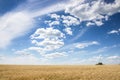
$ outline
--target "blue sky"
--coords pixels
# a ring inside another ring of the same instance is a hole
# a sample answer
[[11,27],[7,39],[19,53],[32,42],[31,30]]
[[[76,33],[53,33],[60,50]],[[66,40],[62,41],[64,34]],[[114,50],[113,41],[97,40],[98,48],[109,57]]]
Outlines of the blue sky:
[[99,62],[103,62],[105,64],[119,64],[120,62],[120,5],[120,1],[118,0],[75,0],[55,0],[57,1],[50,0],[46,0],[42,1],[38,0],[0,0],[0,64],[30,64],[34,65],[45,64],[43,65],[50,64],[81,64],[79,65],[86,64],[95,64]]

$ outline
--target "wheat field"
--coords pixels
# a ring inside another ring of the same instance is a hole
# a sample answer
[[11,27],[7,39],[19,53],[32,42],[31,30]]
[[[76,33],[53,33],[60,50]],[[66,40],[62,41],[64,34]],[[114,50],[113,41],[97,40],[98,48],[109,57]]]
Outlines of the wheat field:
[[30,66],[26,65],[27,66],[19,65],[0,65],[0,80],[120,80],[120,65],[100,65],[86,66],[88,65],[84,66],[80,66],[76,65],[78,66],[68,65],[46,65],[36,66],[28,65]]

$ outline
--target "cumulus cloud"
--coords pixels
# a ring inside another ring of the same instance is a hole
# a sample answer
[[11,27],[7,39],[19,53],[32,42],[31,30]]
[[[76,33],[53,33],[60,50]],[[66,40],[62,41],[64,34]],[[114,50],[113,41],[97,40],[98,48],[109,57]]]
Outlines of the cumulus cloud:
[[95,25],[95,23],[89,22],[85,25],[88,27],[94,25]]
[[77,18],[70,16],[66,16],[62,15],[61,18],[63,19],[62,22],[64,25],[68,27],[72,25],[79,25],[80,23],[80,22]]
[[31,34],[31,39],[55,39],[56,40],[60,38],[64,38],[64,34],[60,31],[58,29],[50,28],[45,28],[47,29],[43,28],[39,28],[39,30],[38,28],[32,36]]
[[64,30],[67,34],[72,35],[72,29],[69,27],[65,28]]
[[35,51],[39,53],[41,55],[43,55],[47,53],[45,52],[49,50],[48,49],[36,46],[32,47],[29,47],[28,50],[31,51]]
[[[48,23],[56,22],[57,20],[57,24],[59,20],[59,23],[62,22],[60,23],[64,24],[65,27],[69,27],[73,25],[79,25],[80,23],[79,19],[78,19],[74,17],[69,15],[67,16],[63,15],[59,15],[54,13],[55,14],[50,14],[50,18],[52,19],[56,19],[52,21],[46,21],[48,22],[44,21],[47,23]],[[59,25],[59,24],[58,24],[58,25]]]
[[75,0],[77,1],[72,0],[71,2],[72,3],[68,5],[65,10],[66,13],[69,13],[74,16],[80,19],[81,23],[83,21],[88,21],[87,26],[91,24],[88,22],[92,21],[92,25],[93,23],[96,24],[97,26],[101,26],[103,24],[103,20],[108,20],[108,17],[116,13],[120,12],[120,2],[119,0],[115,0],[114,3],[107,4],[109,3],[104,2],[104,0],[96,0],[89,2],[88,2],[85,0]]
[[35,45],[43,48],[43,50],[50,51],[56,49],[57,49],[63,46],[64,44],[63,38],[65,38],[64,34],[60,31],[58,29],[48,28],[44,29],[46,28],[39,28],[41,29],[37,29],[35,33],[32,35],[31,34],[32,43],[35,44]]
[[120,33],[120,29],[116,30],[113,30],[107,33],[110,34],[119,34]]
[[11,39],[12,40],[15,38],[25,34],[25,32],[32,28],[32,26],[34,22],[30,15],[26,12],[14,12],[16,13],[11,12],[13,13],[8,13],[3,16],[0,17],[0,27],[1,25],[0,30],[0,38],[1,36],[0,42],[1,46],[0,44],[0,48],[4,48],[5,47],[11,43]]
[[74,17],[69,15],[70,16],[60,15],[53,13],[54,14],[49,14],[49,16],[51,19],[55,19],[53,20],[51,20],[43,21],[51,27],[53,27],[57,25],[57,26],[62,25],[65,29],[64,30],[67,34],[72,35],[72,31],[71,26],[75,26],[80,24],[80,23],[79,19],[78,19]]
[[60,15],[58,15],[54,13],[55,14],[50,14],[49,16],[54,19],[57,20],[61,19],[60,18]]
[[95,21],[93,22],[87,22],[86,25],[87,27],[95,25],[99,26],[103,25],[103,22],[101,21]]
[[45,23],[46,23],[51,27],[55,26],[56,25],[60,25],[60,22],[58,21],[45,21]]
[[78,48],[82,49],[92,45],[96,45],[100,44],[96,41],[91,41],[93,42],[90,42],[78,43],[75,44],[76,48]]
[[49,27],[50,28],[40,28],[36,30],[34,34],[31,35],[31,39],[32,43],[36,46],[32,47],[30,47],[26,50],[31,50],[36,51],[43,57],[47,59],[50,59],[59,57],[66,56],[65,53],[66,52],[55,52],[53,51],[60,48],[65,45],[64,44],[63,38],[64,39],[65,38],[65,34],[63,34],[60,30]]

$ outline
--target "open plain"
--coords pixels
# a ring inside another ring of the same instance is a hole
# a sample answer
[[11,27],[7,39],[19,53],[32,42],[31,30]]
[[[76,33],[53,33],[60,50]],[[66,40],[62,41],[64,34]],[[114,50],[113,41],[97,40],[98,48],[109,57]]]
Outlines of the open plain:
[[120,65],[92,65],[88,66],[88,65],[83,66],[77,65],[41,65],[37,66],[27,65],[0,65],[0,80],[120,80]]

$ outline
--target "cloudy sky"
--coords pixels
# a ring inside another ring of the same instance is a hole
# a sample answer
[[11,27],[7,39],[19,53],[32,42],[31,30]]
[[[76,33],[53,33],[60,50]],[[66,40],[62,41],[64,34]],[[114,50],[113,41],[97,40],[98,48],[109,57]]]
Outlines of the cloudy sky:
[[119,64],[120,62],[120,0],[0,0],[0,64],[30,64],[34,65],[35,64],[95,64],[99,62],[103,62],[105,64]]

